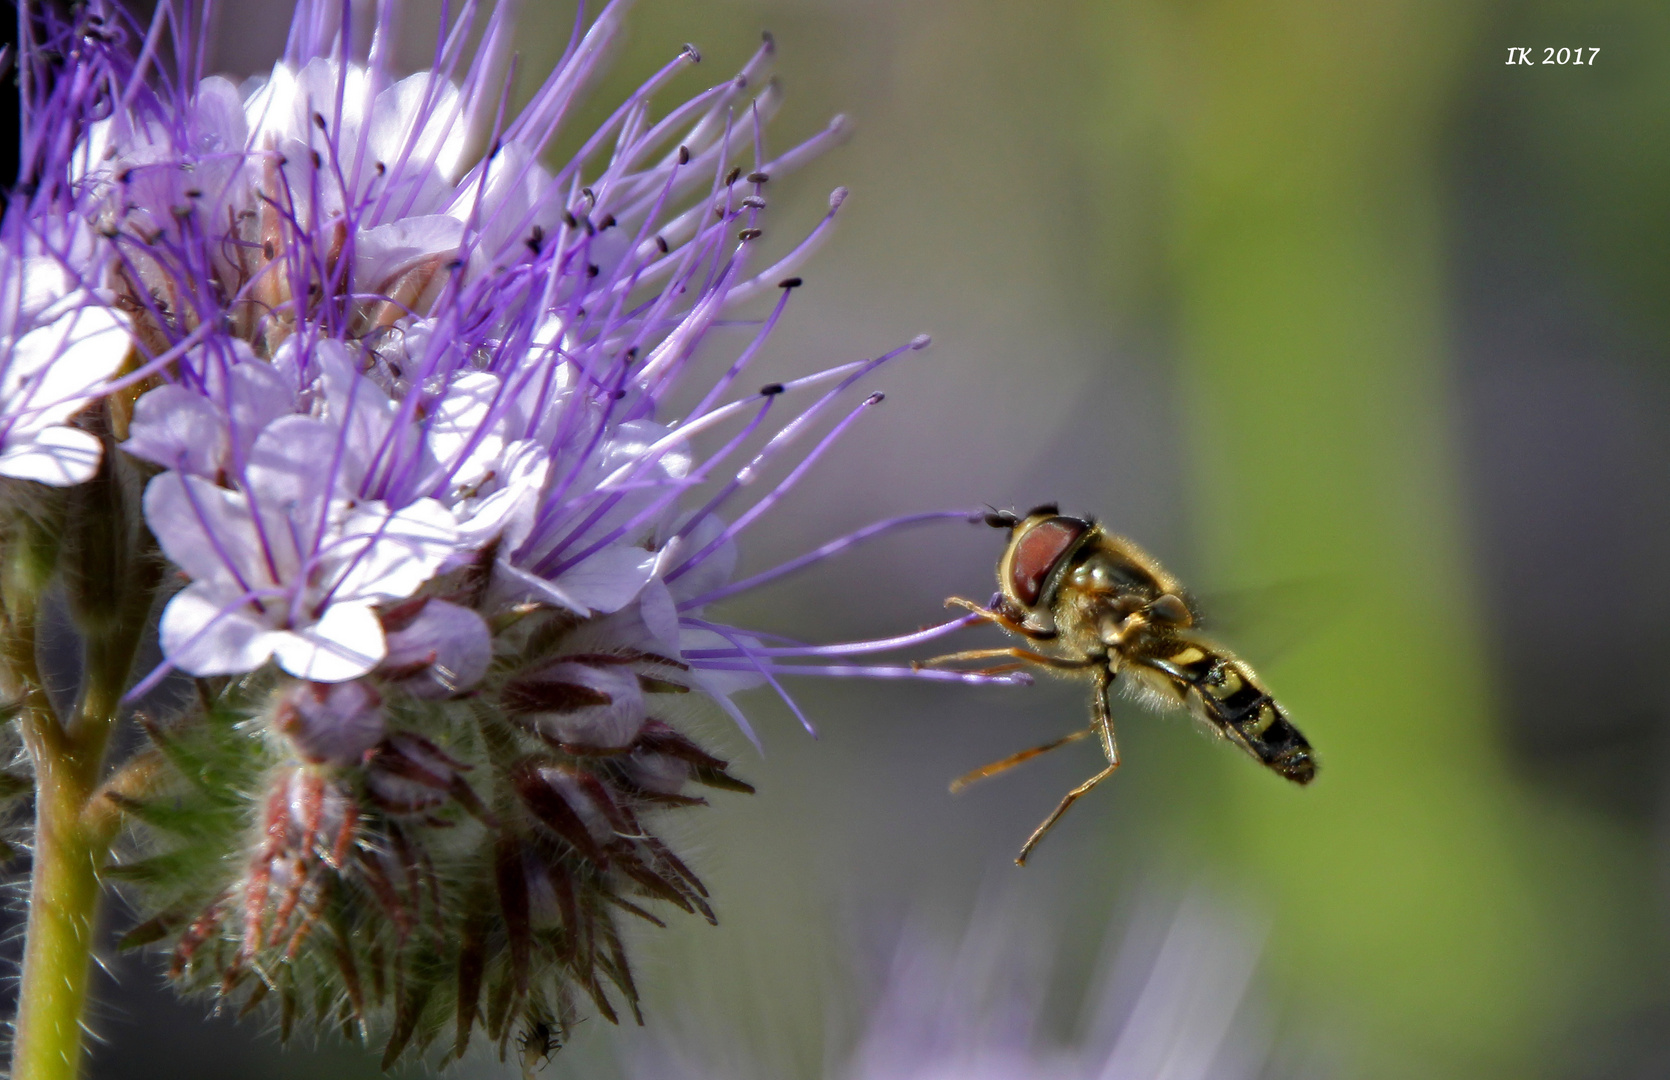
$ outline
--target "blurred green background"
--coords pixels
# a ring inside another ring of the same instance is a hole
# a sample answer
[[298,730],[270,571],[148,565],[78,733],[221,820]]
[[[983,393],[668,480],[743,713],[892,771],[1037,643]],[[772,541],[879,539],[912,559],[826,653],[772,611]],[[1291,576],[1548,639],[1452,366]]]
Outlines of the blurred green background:
[[[678,923],[637,943],[651,1029],[695,1046],[736,1076],[819,1077],[856,1038],[866,1012],[866,945],[907,919],[957,930],[982,894],[999,888],[1053,928],[1059,955],[1054,1035],[1069,1040],[1097,952],[1140,896],[1202,881],[1268,927],[1261,996],[1283,1062],[1271,1076],[1640,1078],[1670,1075],[1670,957],[1666,951],[1670,575],[1670,7],[1651,0],[1326,3],[1318,0],[1073,2],[645,0],[579,131],[688,40],[706,57],[680,89],[724,79],[771,29],[788,100],[768,139],[781,149],[844,111],[856,120],[853,141],[771,191],[781,244],[814,221],[835,184],[854,192],[772,349],[762,379],[877,352],[929,330],[937,344],[881,378],[889,400],[745,546],[743,570],[760,569],[884,514],[962,505],[1059,503],[1137,538],[1225,613],[1223,634],[1261,670],[1320,752],[1317,784],[1298,791],[1177,719],[1121,710],[1124,770],[1071,813],[1022,872],[1009,859],[1062,792],[1100,766],[1086,743],[951,799],[950,777],[1080,724],[1086,688],[1049,681],[1028,690],[817,684],[797,688],[823,738],[812,742],[765,691],[742,702],[766,737],[764,761],[717,721],[711,731],[760,790],[685,822],[684,850],[717,896],[720,927]],[[898,537],[733,606],[732,620],[817,640],[887,635],[937,619],[945,595],[988,596],[1002,535],[954,524]],[[270,1040],[160,995],[155,971],[125,962],[100,1028],[95,1077],[374,1075],[373,1058],[339,1050],[277,1052]],[[271,62],[287,13],[226,4],[219,66],[243,75]],[[524,72],[544,72],[567,39],[573,7],[529,0],[518,35]],[[591,1020],[549,1067],[550,1076],[608,1076],[619,1033]],[[1506,65],[1509,47],[1599,47],[1594,66]],[[464,1075],[514,1074],[483,1059]]]

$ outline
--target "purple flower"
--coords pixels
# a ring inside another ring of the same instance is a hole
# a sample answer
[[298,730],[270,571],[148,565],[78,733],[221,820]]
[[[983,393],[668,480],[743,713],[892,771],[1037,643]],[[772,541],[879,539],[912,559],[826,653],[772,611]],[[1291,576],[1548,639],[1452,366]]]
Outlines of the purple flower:
[[[1056,944],[1030,924],[1020,904],[982,905],[959,941],[950,946],[919,930],[903,934],[874,999],[867,1004],[859,1039],[847,1059],[827,1073],[841,1080],[1250,1080],[1268,1073],[1271,1040],[1256,991],[1259,951],[1256,930],[1201,892],[1168,910],[1152,904],[1107,953],[1072,1042],[1064,1046],[1053,1037],[1045,1005],[1050,991],[1049,953]],[[719,1064],[701,1060],[712,1036],[704,1030],[685,1047],[661,1035],[627,1056],[626,1076],[673,1080],[769,1075],[729,1048]]]
[[[608,1019],[639,1006],[615,919],[624,914],[661,924],[656,904],[714,918],[703,883],[651,830],[659,811],[706,804],[696,787],[752,791],[675,722],[709,700],[755,737],[729,695],[753,687],[793,674],[1019,683],[1024,677],[865,664],[853,658],[915,646],[969,624],[972,616],[899,637],[827,646],[773,639],[708,618],[707,607],[894,528],[981,515],[940,511],[879,522],[781,567],[733,583],[739,539],[814,471],[819,458],[883,399],[858,385],[928,340],[752,391],[746,376],[802,282],[793,274],[827,234],[846,193],[832,192],[825,217],[774,263],[759,256],[771,188],[841,135],[840,119],[802,145],[771,155],[761,133],[777,103],[769,38],[741,72],[660,112],[655,95],[701,57],[687,46],[615,110],[569,162],[548,170],[541,159],[620,28],[620,2],[578,28],[565,56],[518,116],[505,114],[499,70],[513,30],[504,6],[486,16],[473,54],[474,3],[442,35],[432,70],[400,79],[390,69],[390,2],[365,33],[347,0],[302,0],[282,62],[242,87],[200,71],[194,7],[165,0],[148,30],[96,0],[67,24],[38,20],[68,64],[32,118],[39,197],[5,219],[20,260],[35,236],[85,236],[96,254],[49,252],[68,277],[41,303],[14,290],[0,471],[66,484],[92,475],[100,440],[66,422],[102,393],[129,467],[144,471],[143,518],[183,584],[168,600],[157,631],[165,660],[129,697],[177,672],[196,678],[200,706],[154,732],[178,770],[167,796],[220,824],[174,835],[157,825],[148,897],[182,986],[300,1009],[386,1037],[386,1062],[437,1040],[445,1020],[460,1055],[479,1029],[503,1047],[519,1027],[564,1026],[584,1001]],[[201,855],[205,835],[245,846],[239,858]],[[722,372],[703,375],[696,354],[730,346]]]

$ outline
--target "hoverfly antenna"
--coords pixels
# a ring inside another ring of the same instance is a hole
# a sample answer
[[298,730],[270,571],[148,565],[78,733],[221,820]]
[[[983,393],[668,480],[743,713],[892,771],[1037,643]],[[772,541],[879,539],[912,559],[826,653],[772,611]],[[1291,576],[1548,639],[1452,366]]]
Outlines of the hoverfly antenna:
[[1058,516],[1060,512],[1059,507],[1056,503],[1046,503],[1035,507],[1027,513],[1029,517],[1042,515],[1053,516]]
[[989,512],[984,517],[984,523],[993,528],[1013,529],[1019,522],[1019,518],[1010,511],[1000,511],[993,507],[988,507]]

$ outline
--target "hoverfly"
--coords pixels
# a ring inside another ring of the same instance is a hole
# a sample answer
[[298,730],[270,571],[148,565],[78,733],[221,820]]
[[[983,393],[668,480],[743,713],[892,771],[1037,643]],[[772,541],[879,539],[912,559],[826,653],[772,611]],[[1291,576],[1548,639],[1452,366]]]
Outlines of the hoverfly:
[[1069,792],[1027,840],[1015,861],[1022,866],[1033,848],[1075,801],[1113,773],[1120,763],[1110,712],[1109,694],[1121,684],[1142,700],[1159,707],[1185,706],[1206,725],[1286,778],[1304,786],[1314,778],[1317,764],[1310,745],[1244,662],[1199,634],[1199,613],[1179,583],[1134,543],[1104,530],[1092,520],[1063,516],[1054,504],[1034,508],[1023,518],[997,511],[987,516],[988,524],[1009,530],[1009,541],[996,569],[1001,591],[987,607],[958,597],[947,599],[1048,651],[1017,647],[972,650],[934,658],[929,665],[1007,657],[1019,662],[990,670],[1011,670],[1026,664],[1090,676],[1094,686],[1092,723],[1087,728],[977,769],[951,783],[952,793],[1053,749],[1094,735],[1099,738],[1108,763],[1106,768]]

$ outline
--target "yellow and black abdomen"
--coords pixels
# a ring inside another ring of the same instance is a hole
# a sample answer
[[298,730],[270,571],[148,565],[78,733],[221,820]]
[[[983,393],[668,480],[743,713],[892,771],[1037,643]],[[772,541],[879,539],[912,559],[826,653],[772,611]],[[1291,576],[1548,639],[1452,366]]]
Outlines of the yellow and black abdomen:
[[1310,744],[1258,681],[1249,667],[1236,658],[1201,642],[1173,641],[1174,651],[1145,661],[1147,665],[1166,676],[1193,711],[1264,764],[1296,783],[1307,784],[1314,778],[1317,764]]

